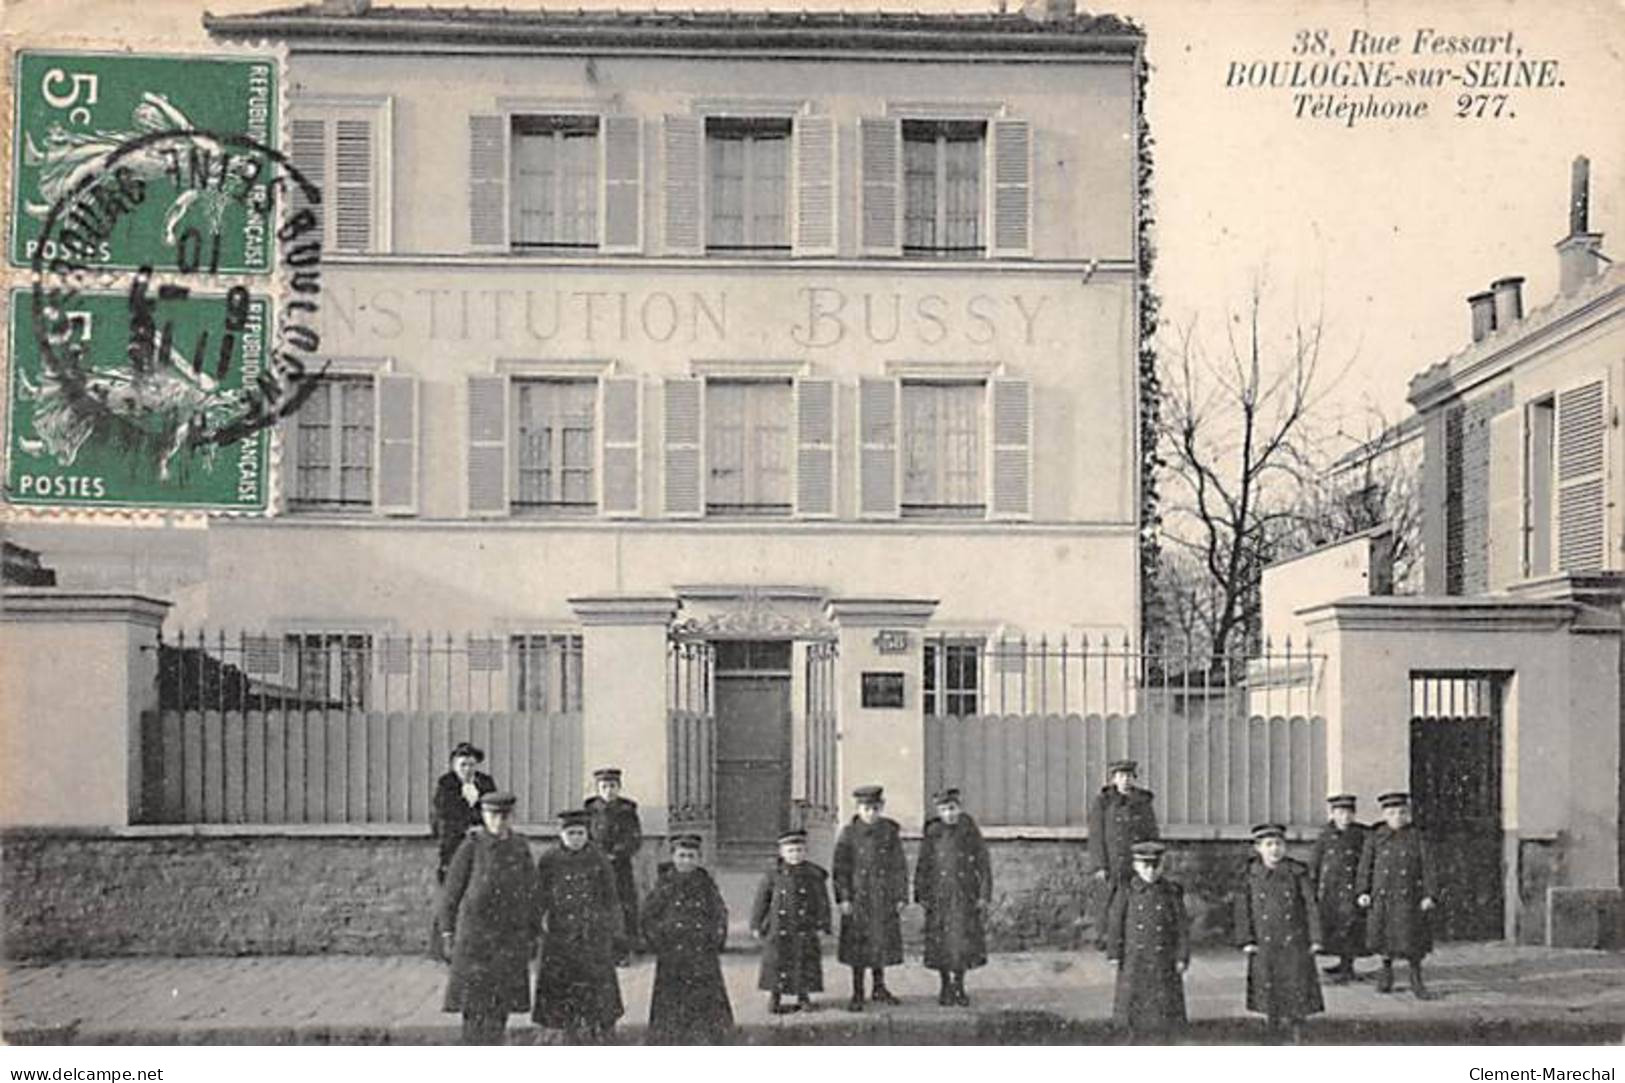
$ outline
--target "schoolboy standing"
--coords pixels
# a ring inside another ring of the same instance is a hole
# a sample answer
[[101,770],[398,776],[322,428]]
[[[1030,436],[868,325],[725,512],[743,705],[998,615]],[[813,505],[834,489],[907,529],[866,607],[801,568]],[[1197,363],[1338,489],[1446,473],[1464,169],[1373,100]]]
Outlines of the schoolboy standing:
[[[822,961],[819,934],[833,931],[826,870],[806,860],[807,838],[805,830],[782,833],[778,841],[779,854],[774,868],[765,874],[755,896],[751,921],[753,935],[764,942],[757,987],[769,993],[769,1011],[774,1014],[811,1009],[811,993],[823,991]],[[782,998],[790,994],[798,997],[795,1006],[784,1004]]]
[[884,805],[882,786],[867,785],[853,791],[858,813],[840,832],[835,846],[833,866],[834,893],[841,916],[837,958],[852,969],[852,996],[846,1008],[851,1011],[863,1011],[865,999],[864,970],[869,969],[872,976],[872,1000],[878,1004],[898,1004],[898,1000],[885,985],[884,967],[902,963],[903,957],[899,910],[907,901],[907,870],[898,823],[881,815]]
[[969,1006],[964,984],[965,971],[987,963],[984,917],[992,896],[992,874],[988,850],[974,818],[963,811],[958,788],[946,788],[935,797],[936,817],[926,822],[914,876],[915,899],[925,910],[924,966],[938,971],[941,985],[937,1002],[944,1006]]
[[1285,828],[1277,824],[1262,824],[1252,829],[1256,855],[1250,860],[1235,901],[1235,934],[1248,957],[1246,1008],[1265,1015],[1273,1038],[1288,1026],[1293,1043],[1300,1038],[1303,1018],[1325,1010],[1314,957],[1320,947],[1320,918],[1307,865],[1285,856]]
[[624,1010],[615,965],[622,948],[621,910],[609,861],[588,839],[589,812],[571,809],[560,814],[560,843],[539,858],[540,914],[544,923],[532,1019],[543,1027],[563,1030],[571,1041],[599,1041],[606,1037]]
[[617,767],[604,767],[594,771],[596,795],[587,799],[584,806],[589,813],[589,838],[610,861],[622,910],[622,922],[626,946],[618,962],[623,965],[629,961],[629,951],[641,950],[638,925],[638,898],[635,886],[633,864],[642,843],[642,832],[637,803],[621,795],[623,772]]
[[1163,877],[1164,843],[1146,840],[1131,847],[1134,879],[1116,893],[1108,920],[1106,958],[1118,964],[1114,1004],[1114,1022],[1135,1036],[1160,1037],[1184,1027],[1187,1021],[1183,977],[1190,960],[1189,930],[1182,885]]
[[662,866],[656,884],[642,904],[640,918],[647,945],[657,958],[649,1018],[650,1042],[688,1044],[720,1041],[733,1027],[733,1014],[719,959],[726,942],[728,910],[712,877],[700,864],[702,841],[699,836],[684,834],[671,839],[672,860],[669,866]]
[[1393,958],[1400,957],[1407,959],[1411,991],[1419,999],[1433,998],[1423,982],[1422,959],[1432,950],[1431,912],[1434,908],[1437,890],[1432,854],[1421,831],[1412,824],[1409,794],[1395,790],[1378,797],[1385,822],[1369,831],[1361,859],[1359,873],[1359,905],[1368,909],[1367,944],[1382,959],[1376,992],[1389,993],[1393,988]]
[[1345,984],[1355,979],[1354,962],[1357,957],[1367,954],[1365,912],[1357,903],[1359,868],[1368,828],[1354,819],[1358,800],[1353,794],[1336,794],[1327,799],[1329,819],[1315,843],[1308,867],[1314,880],[1323,938],[1322,951],[1339,958],[1338,963],[1324,970],[1336,984]]

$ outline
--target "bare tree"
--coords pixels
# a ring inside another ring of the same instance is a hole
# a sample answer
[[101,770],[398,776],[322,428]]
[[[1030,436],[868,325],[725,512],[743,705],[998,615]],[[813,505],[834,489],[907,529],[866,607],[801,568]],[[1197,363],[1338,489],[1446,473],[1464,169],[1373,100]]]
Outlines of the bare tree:
[[1260,573],[1298,523],[1297,499],[1315,475],[1308,439],[1317,402],[1331,388],[1321,380],[1323,324],[1320,318],[1294,320],[1288,333],[1275,336],[1266,326],[1263,281],[1255,278],[1244,312],[1230,316],[1218,352],[1211,352],[1194,319],[1176,331],[1164,351],[1163,396],[1160,425],[1168,482],[1164,498],[1164,542],[1190,557],[1209,581],[1209,590],[1185,583],[1186,601],[1199,600],[1190,619],[1200,622],[1214,659],[1245,652],[1258,621]]

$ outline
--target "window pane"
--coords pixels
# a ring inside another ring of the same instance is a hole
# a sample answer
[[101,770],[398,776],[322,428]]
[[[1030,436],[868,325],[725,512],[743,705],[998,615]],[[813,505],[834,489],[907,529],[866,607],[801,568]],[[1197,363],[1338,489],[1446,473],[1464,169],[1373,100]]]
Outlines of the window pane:
[[598,169],[597,118],[590,116],[515,116],[510,147],[512,184],[511,225],[514,244],[588,246],[597,244]]
[[331,486],[331,426],[333,387],[330,381],[321,380],[317,382],[302,408],[296,415],[296,456],[297,472],[295,495],[298,501],[320,502],[328,499]]
[[789,164],[789,139],[784,137],[756,137],[747,143],[751,194],[751,219],[748,232],[748,243],[757,247],[781,247],[788,244],[788,232],[786,227],[787,183]]
[[936,182],[937,148],[935,139],[910,139],[905,135],[904,149],[905,165],[905,184],[904,247],[936,248],[936,228],[937,186]]
[[744,194],[744,143],[742,139],[713,136],[708,141],[710,162],[709,189],[711,214],[708,244],[715,246],[742,246],[745,242]]
[[791,501],[790,436],[791,388],[789,384],[763,384],[751,385],[752,416],[751,421],[752,464],[755,468],[750,487],[750,502],[759,505],[789,505]]
[[594,506],[595,433],[597,384],[594,380],[524,380],[515,382],[514,406],[516,507],[589,509]]
[[597,240],[597,175],[598,155],[596,134],[591,132],[568,132],[562,134],[561,161],[563,176],[559,214],[561,221],[560,242],[593,245]]
[[791,498],[791,385],[787,382],[757,381],[710,381],[707,385],[706,414],[708,470],[707,507],[714,512],[788,513]]
[[902,389],[903,507],[921,512],[942,511],[976,514],[983,506],[984,419],[985,384],[978,383],[932,383],[904,382]]
[[745,438],[746,384],[710,381],[706,389],[707,458],[709,470],[707,500],[711,505],[737,506],[745,504]]
[[714,117],[706,121],[708,168],[707,180],[709,225],[707,248],[783,248],[788,246],[788,187],[791,125],[786,118],[744,118]]
[[980,246],[979,227],[981,212],[981,185],[982,145],[980,141],[950,140],[945,143],[946,184],[944,214],[947,246],[951,248],[974,248]]

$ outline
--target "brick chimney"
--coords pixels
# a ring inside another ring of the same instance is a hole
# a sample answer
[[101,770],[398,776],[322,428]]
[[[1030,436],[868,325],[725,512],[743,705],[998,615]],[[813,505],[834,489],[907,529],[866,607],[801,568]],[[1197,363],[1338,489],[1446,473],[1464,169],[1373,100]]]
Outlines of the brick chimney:
[[1497,330],[1505,329],[1520,321],[1523,316],[1521,289],[1524,279],[1520,276],[1509,276],[1497,280],[1491,284],[1494,309],[1494,325]]
[[1496,329],[1495,295],[1491,290],[1472,295],[1468,299],[1471,315],[1472,342],[1479,342]]
[[1556,244],[1560,259],[1560,292],[1565,295],[1573,293],[1600,272],[1602,234],[1589,232],[1589,161],[1584,155],[1574,158],[1571,171],[1571,192],[1569,212],[1570,234]]

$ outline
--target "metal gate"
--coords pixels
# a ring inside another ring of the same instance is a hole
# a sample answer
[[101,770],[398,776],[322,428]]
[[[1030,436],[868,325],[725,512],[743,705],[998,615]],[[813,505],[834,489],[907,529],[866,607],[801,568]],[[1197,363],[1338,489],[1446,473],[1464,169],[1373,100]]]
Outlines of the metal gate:
[[1501,786],[1502,674],[1415,672],[1411,675],[1410,784],[1416,820],[1430,843],[1439,888],[1433,930],[1439,939],[1473,940],[1500,939],[1504,934],[1504,871]]

